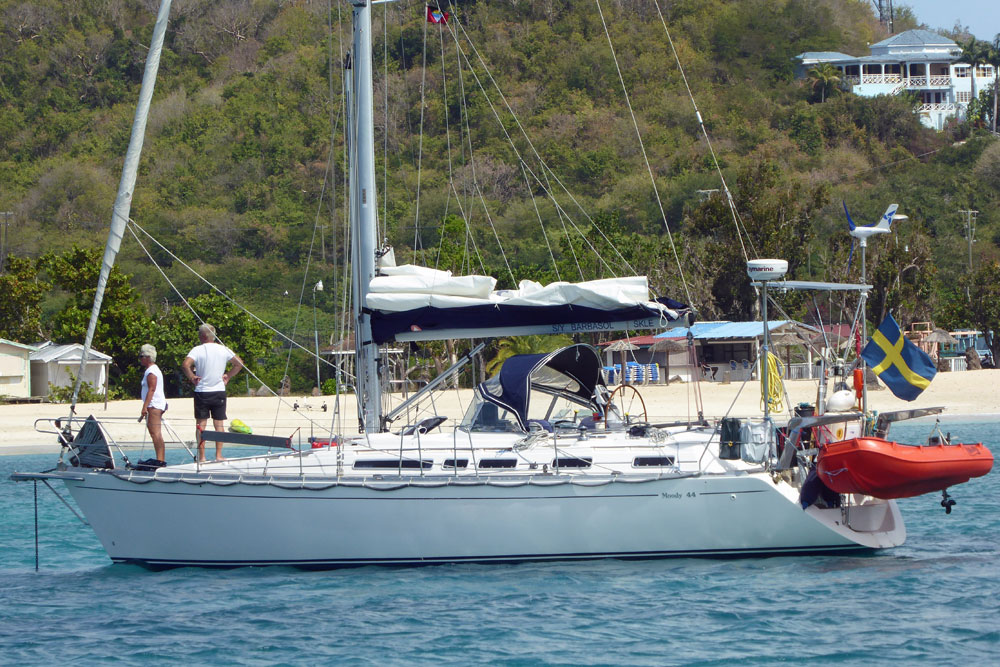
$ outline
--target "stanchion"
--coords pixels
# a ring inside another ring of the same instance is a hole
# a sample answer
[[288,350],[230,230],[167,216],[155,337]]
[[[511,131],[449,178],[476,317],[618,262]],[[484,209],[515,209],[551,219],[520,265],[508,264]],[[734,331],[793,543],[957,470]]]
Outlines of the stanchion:
[[38,513],[37,490],[37,480],[34,480],[33,484],[34,490],[34,525],[35,557],[35,570],[39,571],[39,552],[38,529]]

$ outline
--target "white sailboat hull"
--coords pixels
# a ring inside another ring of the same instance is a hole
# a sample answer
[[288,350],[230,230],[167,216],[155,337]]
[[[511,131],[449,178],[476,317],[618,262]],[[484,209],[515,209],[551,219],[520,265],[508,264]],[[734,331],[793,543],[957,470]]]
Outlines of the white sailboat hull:
[[[382,487],[336,483],[324,488],[286,488],[302,484],[290,481],[274,483],[210,482],[208,474],[192,474],[179,481],[163,482],[76,470],[66,484],[113,561],[155,566],[232,566],[280,564],[321,567],[364,565],[611,558],[632,558],[832,552],[889,547],[902,543],[906,533],[893,501],[843,510],[802,510],[791,487],[773,483],[768,474],[704,475],[636,482],[589,479],[578,483],[552,477],[544,480],[508,479],[489,483],[415,477],[414,484],[391,490],[393,480],[382,480]],[[850,528],[851,512],[861,531]]]

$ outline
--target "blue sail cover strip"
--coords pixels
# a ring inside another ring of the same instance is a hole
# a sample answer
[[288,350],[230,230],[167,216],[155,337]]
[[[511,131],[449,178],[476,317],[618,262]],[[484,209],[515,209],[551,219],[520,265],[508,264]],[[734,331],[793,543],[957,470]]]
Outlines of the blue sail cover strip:
[[[424,338],[431,339],[434,331],[471,330],[496,330],[483,336],[502,336],[506,330],[528,326],[542,327],[552,326],[550,333],[565,333],[613,330],[612,323],[635,321],[635,326],[626,328],[640,329],[661,327],[668,328],[690,310],[686,305],[665,297],[656,299],[657,303],[678,312],[680,317],[671,319],[664,313],[644,305],[639,305],[611,310],[606,310],[576,305],[536,306],[489,304],[449,308],[424,307],[398,312],[373,311],[371,317],[373,340],[379,344],[395,340],[398,335],[423,331]],[[662,322],[650,323],[651,318]]]

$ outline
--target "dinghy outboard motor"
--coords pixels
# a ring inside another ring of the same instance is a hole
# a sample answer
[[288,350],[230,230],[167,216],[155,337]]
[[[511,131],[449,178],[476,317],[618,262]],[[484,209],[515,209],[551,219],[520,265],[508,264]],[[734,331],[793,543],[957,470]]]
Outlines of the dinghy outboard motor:
[[949,495],[945,488],[942,492],[942,499],[940,504],[945,510],[946,514],[950,514],[952,510],[952,507],[956,505],[956,501]]

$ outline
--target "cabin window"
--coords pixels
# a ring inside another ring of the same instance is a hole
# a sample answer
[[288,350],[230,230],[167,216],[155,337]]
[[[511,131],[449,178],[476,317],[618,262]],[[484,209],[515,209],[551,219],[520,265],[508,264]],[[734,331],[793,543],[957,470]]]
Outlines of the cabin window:
[[354,469],[377,469],[381,470],[392,469],[430,469],[434,462],[430,460],[400,459],[370,459],[368,460],[356,460],[353,466]]
[[442,465],[442,468],[449,469],[464,469],[468,467],[469,460],[464,458],[462,459],[445,459]]
[[479,461],[479,468],[488,469],[508,469],[515,468],[518,460],[509,458],[504,458],[502,459],[483,459]]
[[566,457],[554,459],[552,465],[555,468],[588,468],[592,466],[592,458],[588,457],[583,458],[579,457]]
[[673,466],[675,462],[674,457],[668,456],[645,456],[643,457],[636,457],[633,462],[633,467],[664,467]]

